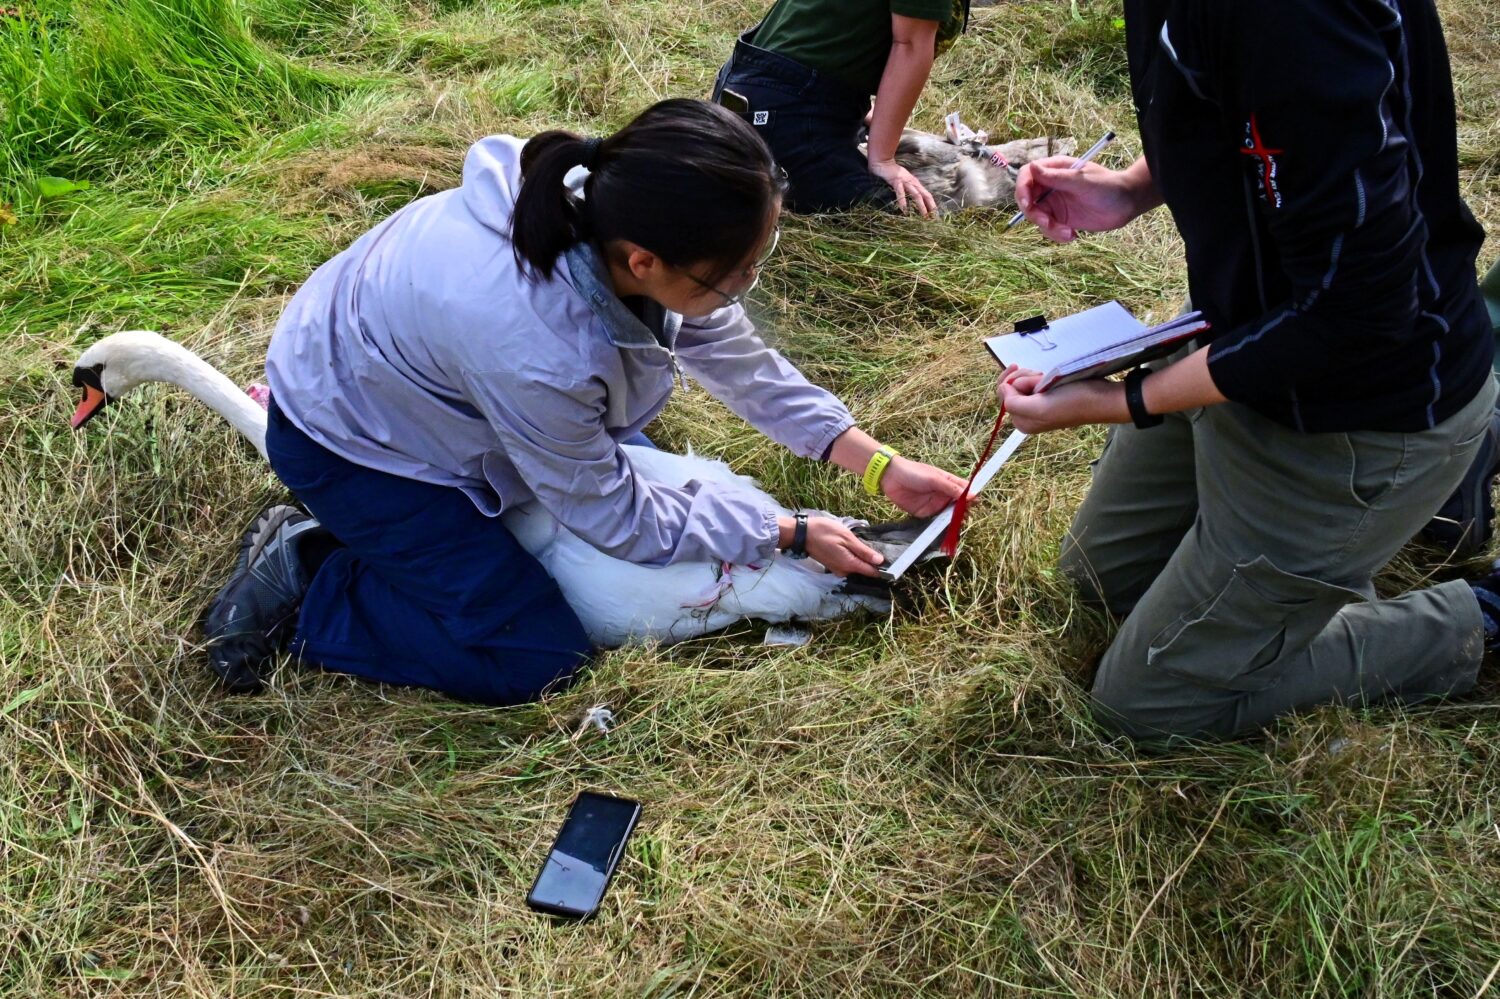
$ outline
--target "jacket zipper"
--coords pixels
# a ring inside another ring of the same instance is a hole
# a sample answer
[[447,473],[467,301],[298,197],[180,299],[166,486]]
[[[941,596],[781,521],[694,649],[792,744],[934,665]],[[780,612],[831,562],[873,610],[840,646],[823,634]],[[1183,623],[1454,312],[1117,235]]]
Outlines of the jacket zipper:
[[666,348],[668,353],[671,366],[682,392],[690,391],[675,351],[675,345],[680,329],[680,324],[673,331]]
[[1251,240],[1254,260],[1258,297],[1262,313],[1269,311],[1269,305],[1266,299],[1263,272],[1263,262],[1258,230],[1258,220],[1254,210],[1254,196],[1251,191],[1248,179],[1242,172],[1241,177],[1249,232]]

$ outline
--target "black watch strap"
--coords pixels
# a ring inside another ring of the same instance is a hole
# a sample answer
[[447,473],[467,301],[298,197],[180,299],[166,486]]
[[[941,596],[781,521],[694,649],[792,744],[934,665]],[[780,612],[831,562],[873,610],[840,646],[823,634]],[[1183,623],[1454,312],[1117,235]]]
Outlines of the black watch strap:
[[794,515],[795,527],[793,537],[785,552],[788,557],[794,559],[802,559],[808,556],[806,547],[808,527],[808,517],[806,513],[799,512]]
[[1150,414],[1145,405],[1142,383],[1150,372],[1141,366],[1127,374],[1124,380],[1125,393],[1128,410],[1134,425],[1140,429],[1147,429],[1163,424],[1164,416]]

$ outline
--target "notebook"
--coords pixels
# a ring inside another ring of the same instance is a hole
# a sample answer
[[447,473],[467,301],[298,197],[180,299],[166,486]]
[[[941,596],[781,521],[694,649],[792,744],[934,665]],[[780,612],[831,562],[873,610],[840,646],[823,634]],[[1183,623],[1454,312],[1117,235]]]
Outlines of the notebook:
[[1012,364],[1041,372],[1044,376],[1036,391],[1079,380],[1107,376],[1172,353],[1181,343],[1210,326],[1199,311],[1186,313],[1158,326],[1147,327],[1115,300],[1050,322],[1039,316],[1017,324],[1015,332],[985,339],[986,346],[1003,367]]

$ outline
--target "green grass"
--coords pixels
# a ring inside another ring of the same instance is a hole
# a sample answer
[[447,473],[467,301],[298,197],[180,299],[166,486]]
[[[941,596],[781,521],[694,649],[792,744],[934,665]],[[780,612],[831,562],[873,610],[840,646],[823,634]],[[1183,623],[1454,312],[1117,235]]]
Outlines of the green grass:
[[[279,308],[312,268],[409,198],[456,183],[463,150],[478,135],[562,125],[603,133],[657,97],[705,92],[734,35],[761,13],[747,0],[558,3],[506,0],[20,0],[21,17],[0,16],[0,196],[17,218],[0,232],[0,778],[0,994],[19,996],[1478,996],[1500,984],[1500,734],[1494,683],[1468,702],[1428,708],[1318,711],[1238,743],[1145,751],[1114,739],[1089,718],[1084,690],[1113,625],[1078,604],[1051,564],[1101,438],[1093,429],[1032,439],[976,511],[961,560],[911,581],[891,618],[820,626],[808,649],[765,648],[755,626],[670,648],[605,655],[579,687],[539,705],[498,711],[285,667],[264,696],[221,697],[204,670],[195,619],[229,566],[239,530],[279,489],[260,459],[213,415],[171,390],[145,390],[73,435],[68,367],[82,345],[116,328],[161,328],[246,382],[256,377]],[[1164,213],[1063,248],[977,213],[932,223],[881,217],[786,221],[782,249],[753,302],[779,346],[848,399],[864,424],[908,454],[966,468],[994,412],[980,334],[1023,313],[1068,310],[1116,295],[1139,312],[1169,315],[1185,292],[1179,247]],[[1137,149],[1122,73],[1117,3],[1057,0],[977,8],[970,32],[938,66],[916,119],[933,129],[949,109],[1003,136],[1122,132],[1114,163]],[[597,922],[557,927],[526,911],[522,898],[570,799],[585,787],[641,797],[646,816]],[[1463,186],[1481,221],[1500,225],[1500,17],[1486,0],[1443,0],[1459,100]],[[724,455],[786,499],[861,515],[889,515],[842,475],[790,458],[695,391],[676,400],[654,432],[666,443]],[[586,707],[605,701],[623,721],[609,738],[569,739]],[[1431,553],[1408,551],[1380,582],[1387,592],[1423,579]]]
[[149,150],[152,158],[174,159],[198,156],[244,139],[262,129],[292,123],[332,85],[326,74],[311,70],[253,42],[240,7],[217,0],[134,0],[77,4],[38,0],[21,6],[19,15],[0,19],[0,87],[7,105],[0,138],[8,175],[42,166],[73,176],[99,178],[111,175],[121,152]]

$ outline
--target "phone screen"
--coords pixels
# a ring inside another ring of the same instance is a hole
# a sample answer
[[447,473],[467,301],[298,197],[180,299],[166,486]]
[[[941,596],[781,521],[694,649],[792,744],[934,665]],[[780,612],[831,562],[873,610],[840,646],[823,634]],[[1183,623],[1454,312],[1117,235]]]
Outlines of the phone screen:
[[640,804],[634,801],[584,791],[575,801],[527,899],[531,907],[555,914],[582,917],[590,915],[596,910],[640,813]]

